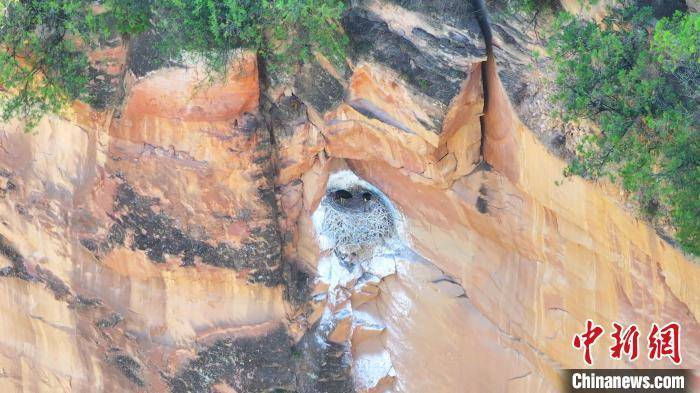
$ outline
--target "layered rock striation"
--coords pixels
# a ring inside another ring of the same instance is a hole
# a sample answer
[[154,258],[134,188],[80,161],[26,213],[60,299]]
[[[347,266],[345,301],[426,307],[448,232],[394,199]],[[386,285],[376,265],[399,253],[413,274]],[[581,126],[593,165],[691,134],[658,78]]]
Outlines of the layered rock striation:
[[[120,78],[121,104],[102,112],[78,103],[64,117],[46,116],[33,134],[25,134],[19,121],[0,125],[0,372],[0,391],[9,392],[171,391],[176,392],[424,392],[534,392],[559,391],[559,369],[583,367],[583,357],[570,344],[588,318],[604,325],[677,321],[683,328],[683,368],[700,367],[700,267],[627,211],[610,187],[572,178],[556,186],[565,165],[533,132],[543,104],[528,105],[536,90],[514,59],[527,63],[528,39],[516,35],[503,24],[484,34],[483,10],[461,1],[366,0],[354,2],[342,21],[351,41],[347,69],[337,69],[319,55],[286,85],[268,85],[253,54],[241,50],[225,79],[208,85],[201,64],[150,70],[142,54],[149,41],[137,40],[100,55],[112,57],[109,71]],[[634,363],[610,360],[606,345],[596,345],[592,351],[596,367],[668,367],[672,364],[639,359]],[[374,214],[384,223],[368,230],[366,218]],[[326,209],[336,209],[331,222]]]

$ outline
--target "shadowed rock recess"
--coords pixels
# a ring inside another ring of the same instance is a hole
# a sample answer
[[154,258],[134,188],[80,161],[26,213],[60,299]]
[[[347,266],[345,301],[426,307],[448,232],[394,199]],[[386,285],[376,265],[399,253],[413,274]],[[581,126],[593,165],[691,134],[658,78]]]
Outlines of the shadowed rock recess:
[[[613,187],[573,178],[555,186],[566,164],[542,143],[555,124],[543,78],[530,54],[539,41],[525,22],[508,15],[494,15],[491,33],[483,10],[467,1],[395,0],[354,0],[341,21],[349,40],[347,65],[338,70],[319,55],[287,81],[262,80],[257,57],[244,49],[235,54],[226,77],[207,85],[204,64],[173,64],[150,56],[158,38],[148,33],[128,41],[117,39],[90,58],[110,65],[101,79],[99,109],[77,102],[62,116],[45,116],[31,135],[16,120],[0,126],[0,392],[475,392],[557,392],[562,388],[559,369],[584,367],[583,357],[570,344],[587,319],[644,327],[676,320],[683,328],[683,368],[700,369],[700,266],[656,235],[651,227],[629,214]],[[596,368],[672,366],[641,357],[631,364],[610,360],[607,344],[592,349]]]

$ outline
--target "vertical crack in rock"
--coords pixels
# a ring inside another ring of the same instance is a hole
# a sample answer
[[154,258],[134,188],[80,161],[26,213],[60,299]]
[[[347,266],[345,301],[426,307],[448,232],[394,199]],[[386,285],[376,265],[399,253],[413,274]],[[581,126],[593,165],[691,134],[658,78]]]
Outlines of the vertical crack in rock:
[[[477,22],[481,31],[485,46],[487,59],[493,56],[493,35],[491,29],[489,14],[483,0],[471,0],[472,7],[474,8]],[[491,71],[487,61],[481,63],[481,71],[483,98],[483,113],[487,113],[489,101],[489,74]],[[481,135],[479,152],[482,162],[485,161],[484,156],[484,143],[486,134],[485,121],[485,116],[479,116]],[[478,207],[481,213],[485,213],[487,209]]]
[[275,185],[274,192],[281,200],[274,199],[275,205],[270,207],[275,211],[275,223],[279,234],[280,246],[284,251],[282,255],[282,280],[285,285],[285,299],[295,307],[307,307],[309,303],[312,278],[310,274],[300,269],[300,265],[295,261],[296,239],[297,228],[296,219],[299,213],[285,207],[284,199],[289,190],[301,190],[301,177],[306,164],[298,159],[313,161],[317,151],[313,150],[304,151],[293,157],[285,156],[284,152],[294,138],[299,128],[309,124],[307,112],[307,107],[301,99],[295,95],[284,95],[275,101],[268,97],[264,95],[262,115],[269,134],[270,155],[266,162],[268,176],[267,181]]
[[284,283],[285,298],[293,307],[301,307],[306,305],[310,300],[313,279],[311,275],[303,270],[295,263],[291,261],[287,261],[283,263],[282,272],[282,279]]

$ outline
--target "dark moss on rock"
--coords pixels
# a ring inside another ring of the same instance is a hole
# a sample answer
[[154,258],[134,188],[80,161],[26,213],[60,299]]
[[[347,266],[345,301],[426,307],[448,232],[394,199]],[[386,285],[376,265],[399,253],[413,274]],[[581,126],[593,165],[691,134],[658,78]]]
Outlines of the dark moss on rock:
[[96,240],[88,238],[82,238],[84,239],[80,239],[80,244],[87,249],[93,253],[98,253],[100,250],[100,245]]
[[327,71],[316,61],[311,61],[303,66],[302,72],[295,79],[295,93],[305,102],[312,106],[321,113],[323,113],[331,109],[343,100],[344,94],[344,87]]
[[202,350],[174,376],[168,381],[171,391],[175,393],[194,392],[210,392],[212,386],[224,382],[236,391],[249,393],[266,392],[333,393],[350,393],[355,391],[350,372],[350,355],[347,346],[324,341],[319,337],[326,337],[317,324],[295,345],[284,327],[280,326],[265,336],[220,339]]
[[107,240],[103,243],[93,240],[83,240],[82,244],[94,252],[102,252],[124,244],[126,236],[130,235],[132,239],[132,247],[145,252],[149,259],[156,263],[165,263],[165,256],[180,257],[185,265],[192,265],[197,257],[202,263],[238,270],[249,269],[251,281],[264,283],[268,285],[276,285],[281,283],[281,245],[276,225],[271,225],[253,228],[250,235],[240,247],[221,242],[214,245],[191,236],[177,226],[175,221],[164,213],[153,210],[160,203],[157,199],[139,195],[125,182],[118,187],[115,197],[114,216],[115,223],[111,226]]
[[294,353],[297,358],[297,391],[301,393],[314,393],[318,392],[335,393],[347,393],[355,391],[351,373],[351,358],[347,346],[319,339],[321,337],[326,337],[327,333],[317,324],[305,334],[294,348]]
[[100,329],[108,329],[113,328],[125,319],[118,313],[113,313],[99,320],[94,324]]
[[487,213],[489,211],[488,208],[488,204],[487,200],[484,197],[480,196],[477,199],[476,203],[476,207],[479,212],[483,214]]
[[100,71],[92,67],[90,67],[88,72],[89,82],[87,86],[89,104],[94,108],[98,110],[104,110],[112,106],[116,103],[118,94],[118,86],[120,82],[120,76],[110,75]]
[[[409,39],[392,31],[386,22],[379,15],[360,7],[353,7],[343,18],[343,25],[349,37],[353,57],[358,59],[365,58],[383,64],[397,71],[413,87],[424,94],[446,105],[457,95],[461,87],[461,83],[467,76],[466,71],[444,60],[444,56],[451,54],[458,57],[471,56],[485,56],[485,49],[475,44],[471,38],[454,33],[449,37],[436,37],[422,29],[416,27],[412,33],[419,39],[428,43],[427,47],[434,48],[429,51],[422,51]],[[480,31],[472,14],[468,13],[464,23],[474,35],[479,36]],[[413,7],[420,8],[413,2],[399,2]]]
[[130,381],[140,387],[144,387],[145,383],[142,377],[142,368],[140,364],[130,356],[119,349],[111,348],[106,356],[108,363],[114,366]]
[[489,192],[487,187],[483,183],[479,189],[479,195],[477,199],[475,204],[477,209],[480,213],[484,214],[488,213],[489,209],[488,204],[488,194]]
[[108,233],[107,240],[110,244],[119,245],[123,245],[126,235],[124,226],[114,223],[110,228]]
[[390,2],[401,6],[406,9],[427,15],[461,29],[465,29],[473,31],[479,31],[479,27],[476,17],[477,9],[473,6],[471,1],[465,0],[390,0]]
[[437,37],[433,35],[421,28],[413,28],[412,33],[417,37],[419,37],[429,43],[429,46],[435,48],[440,49],[443,53],[454,56],[456,58],[471,54],[481,55],[485,49],[481,45],[477,46],[469,37],[456,33],[449,34],[449,37]]
[[252,393],[276,391],[296,391],[296,378],[294,372],[294,364],[291,339],[284,328],[280,326],[267,335],[259,337],[230,338],[220,339],[198,353],[195,359],[186,364],[180,372],[169,381],[171,391],[175,393],[198,392],[209,392],[214,384],[225,382],[236,391]]
[[41,282],[45,284],[47,288],[53,292],[56,298],[60,300],[65,299],[71,294],[70,289],[59,277],[49,270],[37,265],[35,268],[36,274],[36,278]]
[[16,185],[13,181],[13,177],[14,175],[11,171],[0,168],[0,178],[5,178],[4,182],[0,182],[0,197],[4,197],[7,193],[12,192],[16,190]]
[[150,72],[166,66],[171,66],[173,65],[158,47],[158,43],[161,38],[158,34],[148,31],[137,36],[132,39],[129,44],[129,50],[127,54],[127,65],[136,77],[142,77],[146,75]]
[[80,294],[76,294],[71,300],[68,307],[72,309],[82,309],[82,310],[98,308],[102,305],[102,300],[98,298],[94,297],[88,297]]
[[285,264],[282,272],[285,285],[285,299],[293,305],[298,307],[302,306],[310,301],[312,285],[314,277],[310,274],[300,269],[298,264],[288,260]]
[[[192,266],[196,262],[237,270],[245,270],[250,281],[271,286],[285,284],[282,268],[282,245],[279,231],[276,192],[274,185],[275,170],[272,157],[274,146],[272,135],[256,115],[244,116],[243,123],[234,124],[235,127],[244,127],[250,129],[245,134],[257,139],[250,179],[259,183],[257,199],[267,207],[265,217],[258,217],[260,224],[251,225],[248,238],[243,239],[241,244],[234,245],[224,242],[214,242],[204,233],[193,234],[160,208],[158,199],[139,194],[130,186],[123,174],[115,173],[114,177],[121,180],[114,197],[113,212],[110,216],[113,221],[106,235],[100,238],[83,238],[80,243],[98,258],[114,249],[128,244],[132,249],[142,250],[153,263],[163,263],[167,258],[180,258],[183,266]],[[228,216],[216,216],[223,220],[250,220],[250,210],[241,210],[236,218]],[[303,112],[305,107],[297,102]]]
[[296,96],[292,95],[290,96],[284,96],[277,102],[269,105],[270,121],[271,128],[274,135],[275,141],[289,137],[293,135],[295,127],[308,121],[306,107],[301,99]]
[[26,269],[24,257],[12,246],[7,238],[0,234],[0,254],[10,261],[11,265],[0,269],[0,277],[14,277],[26,280],[33,279]]

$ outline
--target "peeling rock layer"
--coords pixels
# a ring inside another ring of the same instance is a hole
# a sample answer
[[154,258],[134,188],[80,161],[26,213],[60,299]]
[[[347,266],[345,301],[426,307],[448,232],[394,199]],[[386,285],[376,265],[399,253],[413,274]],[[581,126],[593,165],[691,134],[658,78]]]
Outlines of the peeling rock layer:
[[[202,65],[152,70],[142,53],[149,37],[93,55],[114,60],[105,72],[120,75],[125,70],[123,103],[115,110],[98,111],[77,103],[67,117],[46,116],[32,135],[24,134],[18,121],[0,125],[0,330],[0,391],[62,392],[77,391],[351,392],[559,391],[559,369],[583,367],[583,357],[569,345],[588,317],[608,327],[614,322],[641,326],[676,321],[683,327],[683,368],[700,368],[700,267],[627,212],[610,188],[574,178],[556,186],[565,163],[551,153],[532,132],[545,106],[531,103],[542,98],[520,65],[528,62],[529,39],[504,23],[494,27],[494,53],[488,52],[477,18],[479,10],[462,1],[362,0],[355,3],[342,20],[351,42],[350,71],[336,70],[320,57],[303,68],[289,86],[264,86],[253,54],[240,52],[225,80],[203,87]],[[318,215],[340,175],[381,196],[398,228],[370,247],[346,244],[342,250],[330,249],[319,232]],[[632,364],[610,360],[605,344],[592,348],[596,367],[670,367],[641,358]]]

